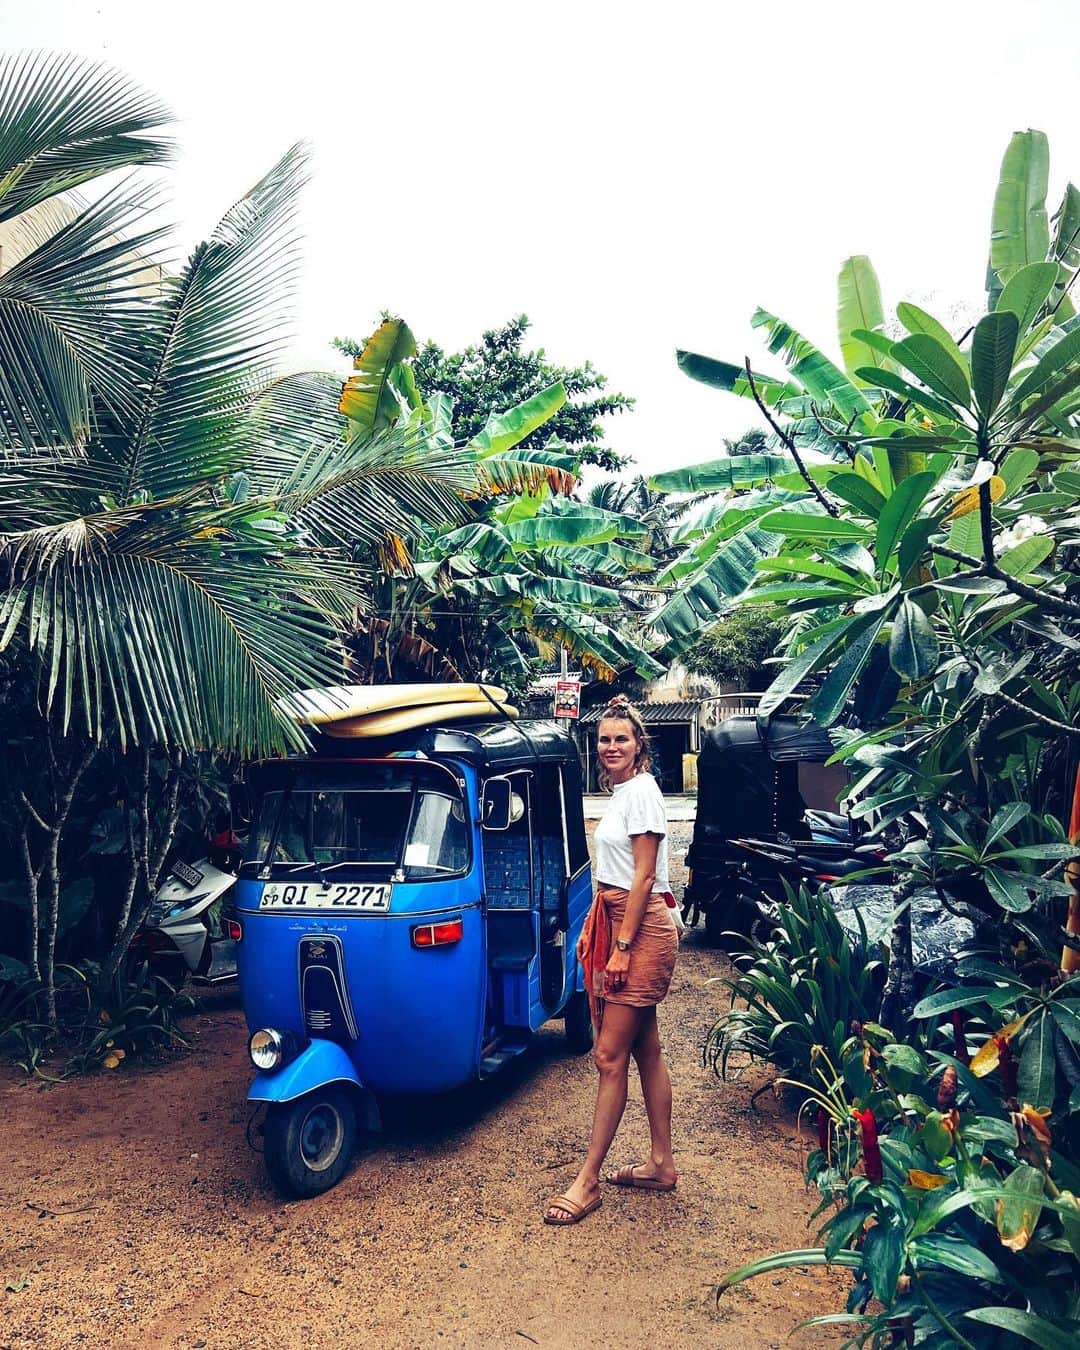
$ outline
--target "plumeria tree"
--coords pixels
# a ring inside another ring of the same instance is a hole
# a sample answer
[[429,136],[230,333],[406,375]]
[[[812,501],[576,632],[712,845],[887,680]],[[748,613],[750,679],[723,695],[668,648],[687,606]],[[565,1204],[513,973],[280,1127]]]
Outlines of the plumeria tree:
[[[1077,900],[1062,872],[1078,846],[1068,830],[1078,756],[1080,473],[1080,326],[1070,295],[1080,264],[1080,193],[1070,184],[1052,222],[1045,207],[1049,153],[1044,135],[1030,130],[1012,138],[994,200],[986,310],[967,332],[953,333],[918,305],[897,305],[898,336],[889,336],[877,281],[867,258],[850,258],[840,271],[839,364],[776,316],[760,309],[752,321],[784,368],[772,374],[683,352],[686,373],[755,401],[772,432],[766,452],[662,475],[655,484],[676,489],[728,488],[713,501],[715,554],[742,540],[759,552],[752,582],[735,599],[782,625],[784,666],[760,702],[762,721],[798,692],[809,715],[835,732],[839,759],[850,765],[852,814],[900,830],[890,860],[898,879],[885,999],[877,1024],[857,1025],[838,1062],[823,1058],[808,1089],[821,1136],[809,1166],[834,1213],[822,1249],[775,1257],[732,1274],[727,1283],[793,1262],[830,1261],[853,1268],[857,1282],[845,1319],[859,1326],[854,1343],[986,1346],[1069,1344],[1080,1330],[1080,992]],[[916,891],[973,921],[976,944],[957,969],[957,987],[919,997],[912,973],[909,900]],[[879,1317],[865,1311],[871,1295],[887,1310]]]

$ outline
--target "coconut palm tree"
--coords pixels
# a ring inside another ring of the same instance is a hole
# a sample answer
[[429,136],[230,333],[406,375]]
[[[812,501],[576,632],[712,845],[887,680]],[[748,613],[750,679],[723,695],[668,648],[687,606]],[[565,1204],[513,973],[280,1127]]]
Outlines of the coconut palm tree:
[[143,761],[141,800],[129,842],[133,881],[121,913],[114,952],[122,949],[152,891],[160,848],[150,840],[151,750],[177,769],[184,754],[210,747],[250,755],[298,747],[304,736],[281,709],[290,690],[340,679],[338,634],[370,595],[370,570],[338,546],[344,538],[378,544],[420,523],[462,518],[462,490],[476,485],[469,456],[451,446],[430,446],[423,426],[357,434],[338,410],[339,382],[320,375],[281,376],[275,367],[285,342],[298,254],[294,212],[307,167],[304,148],[294,146],[224,217],[175,275],[158,265],[159,230],[148,222],[157,190],[128,177],[86,202],[70,193],[120,168],[164,162],[170,145],[156,133],[169,114],[123,76],[78,59],[35,56],[0,60],[0,652],[21,687],[35,687],[42,758],[54,766],[47,804],[10,784],[30,896],[30,969],[37,969],[40,898],[44,976],[50,981],[62,865],[60,841],[75,793],[103,745],[137,750]]
[[326,376],[275,378],[274,363],[289,335],[287,319],[298,254],[293,214],[307,164],[304,148],[295,146],[227,214],[176,276],[147,266],[155,232],[142,228],[152,197],[126,180],[89,206],[50,196],[125,163],[161,161],[168,145],[145,137],[167,114],[123,79],[81,62],[40,57],[0,64],[0,220],[19,222],[35,244],[0,277],[0,340],[6,348],[0,397],[6,452],[0,474],[0,644],[22,649],[41,680],[41,707],[57,715],[59,726],[99,742],[113,727],[124,742],[149,738],[187,748],[210,744],[252,753],[299,743],[300,734],[279,712],[278,699],[298,684],[324,682],[339,670],[333,635],[366,595],[364,570],[319,544],[309,519],[319,503],[321,534],[333,525],[373,541],[408,520],[452,517],[472,473],[452,448],[430,456],[418,434],[354,437],[337,411],[337,384]]

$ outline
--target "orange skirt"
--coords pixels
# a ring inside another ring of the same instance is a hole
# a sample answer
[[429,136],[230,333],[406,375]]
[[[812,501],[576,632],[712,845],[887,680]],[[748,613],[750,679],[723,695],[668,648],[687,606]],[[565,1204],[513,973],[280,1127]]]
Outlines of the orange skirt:
[[[639,928],[631,948],[629,972],[621,988],[614,992],[606,988],[603,997],[605,1002],[637,1007],[646,1007],[658,1004],[668,993],[678,950],[678,933],[672,913],[661,894],[652,894],[649,899]],[[597,900],[604,905],[610,927],[612,949],[624,916],[628,894],[626,890],[602,887],[597,892]]]

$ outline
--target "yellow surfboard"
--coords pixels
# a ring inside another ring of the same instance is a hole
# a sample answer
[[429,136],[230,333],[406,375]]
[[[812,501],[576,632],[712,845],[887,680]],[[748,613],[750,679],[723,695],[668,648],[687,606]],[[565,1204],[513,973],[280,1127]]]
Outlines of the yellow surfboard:
[[350,718],[323,724],[322,730],[330,737],[348,739],[380,737],[428,726],[472,720],[497,720],[504,715],[516,720],[518,713],[516,707],[500,701],[497,708],[486,699],[402,708]]
[[305,690],[282,699],[281,706],[298,721],[312,726],[327,726],[394,711],[456,704],[481,702],[494,714],[494,710],[484,694],[485,690],[501,704],[507,700],[507,692],[495,686],[472,683],[432,683],[426,684],[346,685]]

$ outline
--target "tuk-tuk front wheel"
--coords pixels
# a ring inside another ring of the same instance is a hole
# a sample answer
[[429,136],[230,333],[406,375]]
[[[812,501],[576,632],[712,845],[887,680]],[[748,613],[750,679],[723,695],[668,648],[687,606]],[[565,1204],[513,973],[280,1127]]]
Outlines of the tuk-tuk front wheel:
[[264,1160],[271,1179],[281,1191],[298,1198],[311,1197],[330,1189],[342,1178],[353,1153],[357,1137],[357,1118],[354,1102],[348,1091],[338,1086],[327,1086],[289,1102],[272,1104],[268,1109],[264,1134]]
[[583,992],[577,992],[572,995],[566,1006],[564,1014],[564,1026],[568,1044],[573,1053],[585,1054],[593,1047],[593,1030],[587,995]]

